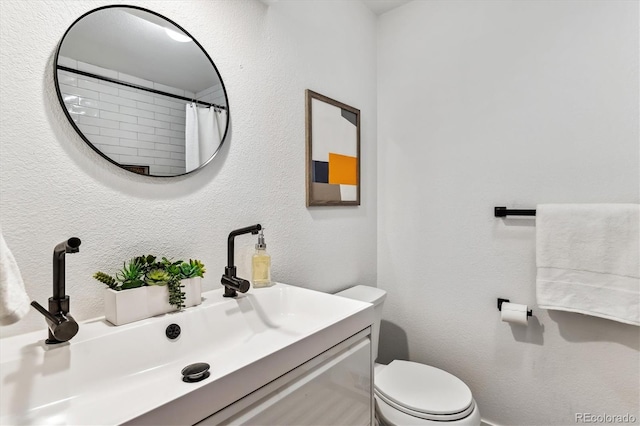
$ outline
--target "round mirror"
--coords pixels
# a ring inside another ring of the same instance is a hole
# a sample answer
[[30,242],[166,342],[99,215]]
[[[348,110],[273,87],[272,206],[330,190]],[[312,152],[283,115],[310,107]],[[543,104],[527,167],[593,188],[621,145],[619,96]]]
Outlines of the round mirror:
[[88,12],[73,23],[62,38],[56,55],[54,72],[57,94],[66,115],[75,129],[90,146],[106,159],[119,166],[135,173],[156,176],[176,176],[192,172],[208,163],[222,146],[228,130],[229,107],[225,87],[215,65],[199,43],[177,24],[154,12],[133,6],[107,6]]

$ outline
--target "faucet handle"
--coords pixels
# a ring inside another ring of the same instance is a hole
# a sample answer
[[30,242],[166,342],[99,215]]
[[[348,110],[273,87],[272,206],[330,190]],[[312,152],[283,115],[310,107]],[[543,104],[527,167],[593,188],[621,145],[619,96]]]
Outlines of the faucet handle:
[[65,316],[64,312],[60,312],[53,314],[46,309],[36,301],[32,301],[31,305],[43,315],[47,321],[50,334],[49,339],[46,340],[46,343],[51,344],[60,343],[68,341],[76,335],[79,330],[79,326],[73,317],[68,312]]
[[250,286],[250,282],[244,279],[238,277],[232,276],[222,275],[221,282],[225,287],[224,297],[237,297],[237,291],[240,291],[241,293],[245,293],[249,290]]
[[62,320],[58,318],[51,313],[36,301],[32,301],[30,306],[32,306],[39,312],[49,321],[56,325],[60,325],[62,321]]

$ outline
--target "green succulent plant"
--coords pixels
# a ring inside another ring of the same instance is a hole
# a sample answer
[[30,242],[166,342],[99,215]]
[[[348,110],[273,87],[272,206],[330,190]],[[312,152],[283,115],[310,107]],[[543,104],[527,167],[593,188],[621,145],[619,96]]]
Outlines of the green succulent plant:
[[174,276],[168,283],[169,299],[169,303],[174,306],[179,310],[185,307],[184,302],[186,296],[182,289],[185,286],[182,286],[179,279]]
[[196,277],[203,277],[206,271],[203,264],[200,260],[195,260],[189,259],[189,262],[184,262],[179,265],[181,278],[186,279]]
[[152,269],[156,266],[156,256],[148,255],[142,255],[144,256],[139,256],[134,258],[134,261],[140,265],[145,273]]
[[122,283],[120,287],[122,290],[140,287],[144,285],[144,279],[143,281],[144,273],[143,267],[135,258],[130,260],[128,264],[123,262],[123,267],[120,271],[116,273],[116,280]]
[[172,278],[172,274],[164,269],[153,269],[147,272],[145,281],[147,285],[156,285],[163,286],[167,285]]
[[120,270],[116,273],[114,277],[102,272],[95,272],[94,278],[112,289],[117,291],[146,286],[167,286],[169,294],[169,303],[179,310],[185,307],[184,303],[185,297],[180,280],[195,277],[202,277],[206,271],[201,261],[191,259],[187,262],[180,260],[174,261],[164,257],[158,262],[156,256],[150,255],[133,257],[129,262],[125,262]]
[[180,273],[180,266],[183,262],[184,261],[180,260],[174,262],[170,260],[165,257],[163,257],[161,262],[158,263],[159,267],[166,270],[167,271],[171,274],[177,277]]
[[105,273],[98,271],[93,276],[95,279],[105,284],[110,288],[116,290],[118,290],[118,286],[115,278]]

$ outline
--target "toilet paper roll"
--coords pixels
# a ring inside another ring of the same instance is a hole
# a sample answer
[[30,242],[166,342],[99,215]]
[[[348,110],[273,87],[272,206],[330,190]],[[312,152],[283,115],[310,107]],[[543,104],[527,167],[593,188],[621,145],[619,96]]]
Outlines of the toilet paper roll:
[[528,321],[527,313],[528,309],[527,305],[518,304],[506,302],[503,302],[501,309],[501,319],[502,321],[516,324],[527,325]]

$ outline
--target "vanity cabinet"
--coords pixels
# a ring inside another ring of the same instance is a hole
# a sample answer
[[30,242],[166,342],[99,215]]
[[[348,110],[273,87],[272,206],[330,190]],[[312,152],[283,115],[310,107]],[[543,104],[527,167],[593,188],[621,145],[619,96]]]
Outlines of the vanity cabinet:
[[327,424],[334,425],[373,425],[372,369],[371,354],[370,329],[366,329],[308,361],[215,414],[201,421],[198,425],[265,425],[294,426]]
[[[79,332],[70,344],[51,347],[43,343],[47,331],[41,330],[1,340],[0,348],[0,424],[23,425],[128,425],[132,426],[246,424],[264,425],[345,424],[370,424],[372,420],[372,368],[370,335],[374,317],[373,306],[366,303],[281,283],[233,298],[223,298],[223,288],[206,292],[200,305],[177,312],[115,327],[105,320],[92,320],[81,323]],[[208,377],[196,382],[183,380],[182,369],[196,363],[209,363]],[[180,337],[172,339],[167,336],[167,328],[181,327]]]

